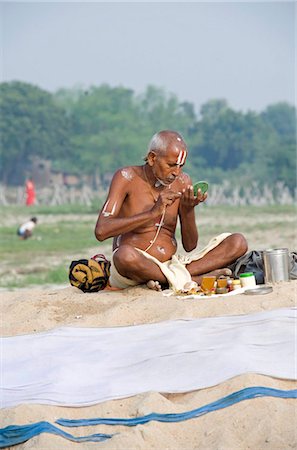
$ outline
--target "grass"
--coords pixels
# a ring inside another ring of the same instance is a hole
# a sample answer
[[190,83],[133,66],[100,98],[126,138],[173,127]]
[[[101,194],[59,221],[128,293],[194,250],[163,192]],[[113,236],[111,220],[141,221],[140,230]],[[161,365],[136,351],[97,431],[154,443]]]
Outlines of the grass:
[[19,239],[16,235],[15,229],[11,227],[0,227],[0,241],[2,257],[7,261],[13,263],[17,262],[20,264],[29,264],[34,261],[34,257],[44,257],[44,259],[52,255],[62,255],[68,252],[74,252],[97,245],[94,233],[94,224],[88,223],[60,222],[58,223],[37,225],[32,238],[24,241]]
[[6,216],[14,214],[23,214],[27,216],[42,215],[57,215],[61,214],[65,215],[76,214],[97,214],[100,209],[102,205],[102,202],[99,203],[101,204],[93,203],[89,206],[78,204],[71,204],[51,206],[52,205],[28,206],[30,207],[25,206],[13,205],[5,206],[1,206],[0,209],[2,215]]
[[[2,265],[2,275],[0,281],[0,288],[18,288],[32,285],[59,284],[68,282],[68,268],[72,260],[91,257],[95,253],[105,252],[106,247],[111,247],[111,239],[102,244],[98,242],[94,235],[94,230],[97,213],[90,213],[88,208],[80,208],[79,211],[66,206],[64,210],[62,207],[51,207],[48,211],[43,207],[31,209],[27,208],[1,207],[0,212],[1,216],[0,229],[0,242]],[[21,240],[16,233],[18,225],[33,215],[38,216],[38,222],[31,239]]]
[[[68,283],[68,268],[72,260],[91,257],[95,253],[103,253],[109,258],[111,254],[111,239],[101,244],[97,241],[94,235],[94,229],[97,217],[96,208],[79,205],[67,205],[65,206],[42,206],[33,208],[10,206],[0,208],[0,240],[2,272],[0,282],[0,288],[8,289],[27,287],[33,285],[47,285]],[[263,208],[258,208],[254,206],[243,207],[199,205],[196,211],[200,238],[199,247],[204,246],[213,236],[225,231],[236,232],[241,232],[247,237],[250,249],[261,249],[275,247],[287,247],[294,251],[296,244],[296,208],[292,206],[267,206]],[[16,234],[16,230],[19,224],[34,215],[38,217],[38,223],[32,238],[25,241],[19,239]],[[177,238],[180,235],[178,227]]]
[[5,289],[24,288],[29,286],[48,285],[57,285],[64,284],[68,278],[68,268],[64,265],[60,265],[52,269],[47,269],[41,272],[38,272],[26,274],[23,273],[21,277],[17,278],[9,279],[5,282],[5,287],[1,281],[0,286],[7,288]]

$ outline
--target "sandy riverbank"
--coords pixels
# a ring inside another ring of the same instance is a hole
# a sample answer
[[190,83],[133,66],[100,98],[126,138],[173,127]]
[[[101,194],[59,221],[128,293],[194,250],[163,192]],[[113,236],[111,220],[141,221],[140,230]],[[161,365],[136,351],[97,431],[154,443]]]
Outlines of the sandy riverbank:
[[[181,299],[174,297],[166,297],[145,287],[138,287],[116,292],[105,291],[95,294],[84,294],[76,288],[70,286],[64,289],[28,290],[0,293],[1,315],[1,335],[6,336],[34,333],[62,326],[97,327],[119,326],[159,322],[165,320],[244,314],[294,306],[296,302],[296,289],[297,281],[275,285],[273,292],[265,295],[249,296],[243,294],[229,298]],[[47,434],[41,435],[13,448],[46,450],[75,448],[80,449],[161,449],[207,449],[244,450],[250,448],[254,450],[296,448],[297,438],[295,429],[296,417],[296,401],[264,397],[245,401],[222,410],[210,413],[198,418],[179,423],[168,424],[155,422],[131,428],[118,426],[113,428],[105,426],[72,429],[69,431],[78,436],[98,432],[120,432],[110,440],[100,443],[72,443],[60,437]],[[44,420],[54,423],[59,417],[70,418],[83,418],[104,416],[111,417],[133,417],[151,412],[173,413],[186,411],[197,408],[242,388],[252,386],[267,386],[285,390],[296,388],[296,382],[254,374],[246,374],[234,378],[214,387],[182,394],[166,394],[151,392],[124,399],[110,401],[90,407],[71,408],[41,405],[22,405],[12,408],[1,410],[1,420],[2,426],[13,424],[26,424]]]

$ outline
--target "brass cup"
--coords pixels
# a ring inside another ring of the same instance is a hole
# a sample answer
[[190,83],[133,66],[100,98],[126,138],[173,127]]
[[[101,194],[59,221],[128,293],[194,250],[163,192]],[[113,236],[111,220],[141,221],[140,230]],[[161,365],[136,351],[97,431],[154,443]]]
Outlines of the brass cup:
[[218,279],[217,280],[217,287],[220,288],[226,288],[227,286],[227,282],[228,284],[227,278],[220,278]]
[[204,276],[203,278],[202,276],[201,288],[203,292],[207,295],[210,295],[212,292],[214,288],[216,280],[216,277],[214,276]]

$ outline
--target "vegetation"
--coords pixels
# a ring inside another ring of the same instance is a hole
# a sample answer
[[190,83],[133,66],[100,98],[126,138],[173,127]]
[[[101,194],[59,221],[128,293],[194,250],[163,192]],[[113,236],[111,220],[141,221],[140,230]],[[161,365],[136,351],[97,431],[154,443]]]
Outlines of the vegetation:
[[91,87],[86,91],[82,89],[62,89],[53,94],[25,82],[0,83],[1,106],[0,129],[1,134],[0,155],[2,168],[0,182],[11,185],[22,184],[32,158],[37,156],[52,161],[52,167],[62,172],[91,176],[95,188],[104,184],[104,174],[111,172],[121,166],[140,163],[145,154],[148,141],[155,132],[162,129],[175,129],[183,134],[190,150],[186,169],[195,181],[203,178],[216,185],[227,179],[239,185],[245,185],[254,181],[271,185],[282,182],[293,192],[296,185],[296,112],[294,106],[284,103],[270,105],[262,113],[233,111],[224,99],[211,100],[202,106],[197,116],[192,103],[182,102],[174,95],[169,95],[162,89],[149,85],[145,92],[138,96],[130,89],[105,85]]
[[[90,257],[96,253],[105,253],[107,257],[111,257],[111,242],[98,243],[94,236],[95,222],[108,182],[104,174],[113,172],[120,166],[140,163],[145,155],[148,142],[154,133],[162,129],[174,129],[182,133],[189,147],[187,170],[194,181],[205,179],[210,182],[209,202],[196,208],[201,238],[200,246],[205,245],[210,238],[223,231],[242,231],[247,237],[251,248],[294,247],[296,214],[293,204],[296,185],[296,112],[294,106],[284,103],[270,105],[261,113],[234,111],[223,98],[206,102],[197,114],[192,103],[182,102],[174,95],[151,85],[140,96],[125,87],[93,86],[86,91],[80,88],[59,90],[54,95],[28,83],[16,82],[0,83],[0,165],[0,184],[10,187],[12,197],[17,197],[19,187],[29,173],[32,160],[37,157],[51,161],[52,168],[65,173],[88,177],[98,196],[86,191],[87,203],[81,205],[83,189],[77,190],[78,198],[74,198],[72,190],[62,186],[69,197],[70,204],[54,206],[55,193],[48,189],[50,198],[43,201],[39,192],[40,205],[32,207],[0,206],[0,243],[3,268],[0,281],[0,288],[19,287],[31,285],[68,283],[68,268],[71,260]],[[34,215],[38,217],[38,225],[31,240],[21,241],[16,234],[17,225]],[[0,204],[6,194],[10,193],[0,187]]]
[[29,285],[52,284],[59,284],[68,282],[68,268],[72,260],[90,257],[97,253],[111,252],[111,241],[107,240],[105,244],[99,244],[94,235],[94,229],[97,215],[86,207],[78,206],[75,214],[68,205],[63,208],[59,206],[55,207],[38,207],[30,208],[30,215],[38,216],[38,222],[32,238],[23,241],[17,236],[16,231],[19,224],[28,219],[28,207],[1,207],[0,242],[3,272],[0,282],[0,287],[21,287]]
[[[19,239],[16,233],[17,225],[28,218],[28,207],[0,207],[0,239],[2,270],[0,281],[0,288],[4,289],[43,285],[61,284],[68,286],[68,269],[71,261],[83,258],[89,258],[97,253],[103,253],[110,259],[112,250],[111,239],[101,243],[96,240],[94,234],[94,227],[98,213],[90,212],[90,208],[77,205],[77,210],[71,210],[68,205],[64,207],[33,207],[29,213],[38,216],[38,223],[32,238],[25,241]],[[247,238],[250,249],[257,249],[287,247],[291,250],[296,249],[296,208],[292,205],[274,205],[261,208],[253,206],[238,207],[200,205],[196,210],[200,236],[199,247],[201,248],[214,236],[222,232],[242,232]],[[177,234],[178,239],[180,235],[178,227]]]
[[63,109],[58,107],[55,103],[52,95],[32,85],[18,82],[13,82],[9,83],[2,83],[0,87],[1,111],[0,129],[1,137],[1,149],[2,181],[6,184],[13,184],[18,182],[20,176],[24,176],[24,172],[30,163],[30,159],[35,155],[44,158],[58,161],[67,160],[67,156],[70,150],[70,132],[69,123]]

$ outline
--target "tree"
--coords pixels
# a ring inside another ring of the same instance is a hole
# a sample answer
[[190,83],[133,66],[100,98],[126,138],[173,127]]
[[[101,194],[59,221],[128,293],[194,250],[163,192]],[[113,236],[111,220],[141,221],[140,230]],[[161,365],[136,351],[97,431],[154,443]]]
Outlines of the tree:
[[195,139],[198,143],[193,150],[194,155],[200,155],[208,167],[219,167],[224,170],[232,170],[238,167],[244,161],[251,161],[251,155],[252,137],[256,126],[257,118],[251,114],[245,115],[240,112],[236,112],[229,107],[226,101],[220,100],[216,101],[212,100],[201,107],[201,119],[196,125],[196,134],[199,135],[199,139]]
[[268,106],[261,115],[263,121],[271,126],[278,134],[280,136],[286,140],[296,141],[296,111],[295,107],[285,102],[280,102],[273,105]]
[[180,101],[177,97],[156,86],[148,86],[143,94],[135,96],[133,90],[122,87],[111,87],[105,84],[84,89],[78,86],[72,89],[62,89],[53,94],[26,83],[14,82],[0,84],[1,104],[0,130],[1,134],[0,154],[2,170],[0,179],[7,183],[22,183],[31,159],[35,156],[51,160],[54,169],[84,175],[94,175],[94,180],[103,179],[105,172],[113,172],[120,166],[140,164],[146,153],[148,143],[153,134],[163,129],[174,129],[183,135],[188,145],[189,153],[186,168],[194,180],[206,178],[211,182],[221,182],[227,178],[237,182],[259,180],[265,183],[285,182],[293,191],[296,185],[296,112],[293,106],[283,103],[268,106],[262,113],[234,111],[224,99],[213,99],[202,105],[198,119],[195,115],[193,103]]
[[[139,134],[141,133],[140,118],[136,105],[134,103],[134,94],[132,90],[120,87],[112,88],[105,84],[98,87],[93,86],[86,91],[76,95],[76,101],[71,102],[64,93],[64,97],[67,101],[69,117],[72,124],[72,138],[73,158],[77,165],[77,169],[86,173],[96,175],[94,178],[102,177],[105,172],[113,171],[120,165],[131,164],[136,153],[142,151],[139,147]],[[61,102],[61,95],[59,92],[60,100]]]
[[274,135],[274,144],[265,148],[266,172],[266,177],[269,178],[272,183],[276,183],[278,181],[282,181],[289,187],[292,192],[296,189],[296,111],[295,107],[283,102],[282,102],[268,106],[264,112],[261,115],[262,120],[270,129],[270,136]]
[[1,178],[4,183],[17,184],[22,183],[25,177],[26,168],[30,167],[30,162],[33,156],[39,156],[45,159],[52,159],[61,160],[66,157],[69,152],[69,139],[67,121],[64,111],[53,103],[52,96],[38,87],[29,84],[15,81],[17,82],[3,83],[0,86],[1,105],[0,122],[0,129],[1,137],[0,154],[2,169]]

